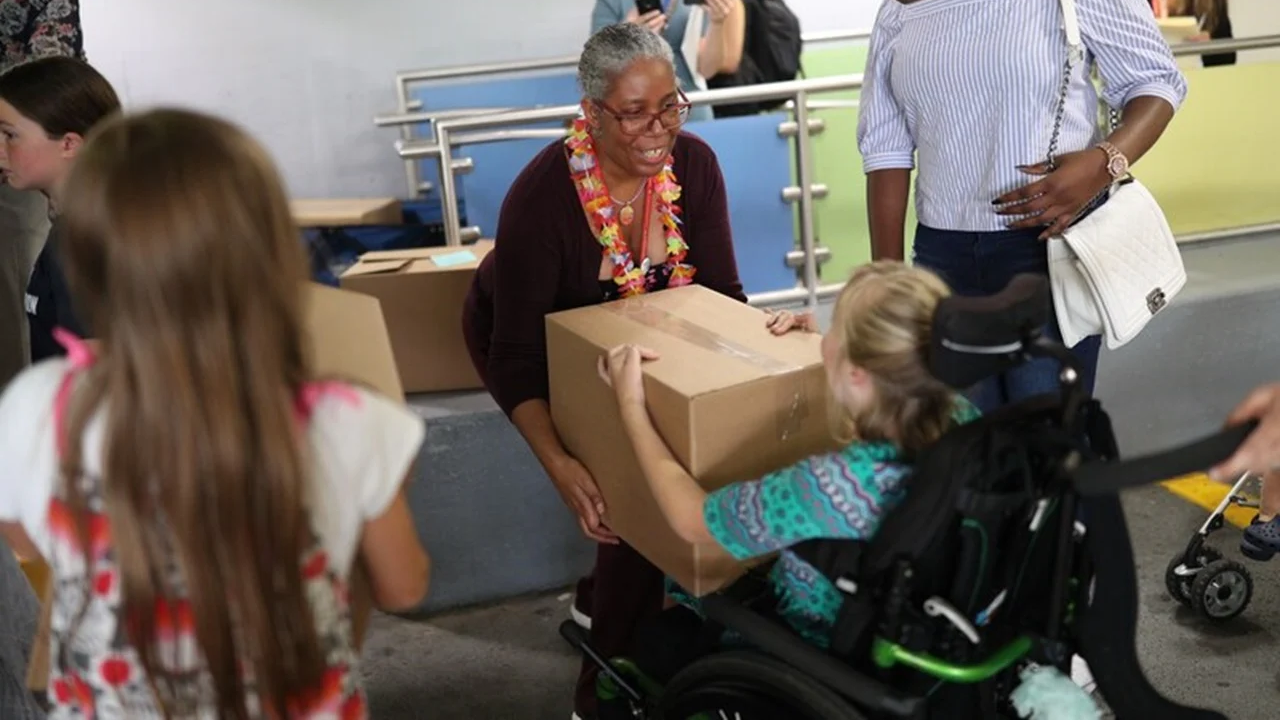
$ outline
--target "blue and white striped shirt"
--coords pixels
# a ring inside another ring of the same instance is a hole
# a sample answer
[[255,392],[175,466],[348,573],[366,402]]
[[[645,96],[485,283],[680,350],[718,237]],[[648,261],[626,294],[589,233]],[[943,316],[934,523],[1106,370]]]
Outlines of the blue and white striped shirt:
[[[873,30],[861,99],[858,140],[866,171],[916,167],[916,209],[919,222],[935,229],[977,232],[1005,230],[1007,219],[996,214],[991,200],[1034,179],[1016,168],[1046,160],[1068,50],[1059,0],[923,0],[905,5],[895,0],[884,0]],[[1118,109],[1138,96],[1158,96],[1178,108],[1186,95],[1186,82],[1156,24],[1150,5],[1144,0],[1075,0],[1088,60],[1074,69],[1057,153],[1083,150],[1100,140],[1098,96],[1087,69],[1096,62],[1103,84],[1103,100]]]

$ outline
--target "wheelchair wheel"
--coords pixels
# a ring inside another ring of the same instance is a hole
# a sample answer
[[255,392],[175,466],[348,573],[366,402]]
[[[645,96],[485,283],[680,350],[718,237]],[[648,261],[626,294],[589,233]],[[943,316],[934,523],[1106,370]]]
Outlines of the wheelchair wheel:
[[1217,622],[1224,622],[1240,615],[1246,608],[1251,600],[1253,589],[1253,580],[1248,570],[1240,562],[1225,560],[1218,560],[1207,565],[1196,575],[1191,588],[1193,609],[1204,618]]
[[[1184,553],[1180,553],[1171,559],[1167,567],[1165,576],[1166,588],[1172,598],[1182,604],[1188,606],[1192,606],[1192,585],[1197,575],[1177,575],[1176,570],[1185,560]],[[1215,548],[1206,544],[1202,544],[1193,561],[1188,563],[1190,569],[1199,570],[1214,562],[1224,559],[1222,553]]]
[[865,720],[864,715],[831,689],[783,662],[755,652],[736,651],[715,654],[695,662],[676,675],[666,687],[658,704],[659,720],[849,720]]

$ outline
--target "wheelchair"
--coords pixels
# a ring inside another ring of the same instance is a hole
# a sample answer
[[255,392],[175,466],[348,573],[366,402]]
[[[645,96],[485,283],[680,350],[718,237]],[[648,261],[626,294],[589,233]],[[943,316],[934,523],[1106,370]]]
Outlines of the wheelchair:
[[1060,392],[1012,406],[954,429],[916,458],[907,496],[870,541],[814,540],[790,549],[830,579],[845,597],[828,649],[812,645],[770,613],[772,598],[748,578],[702,599],[702,626],[738,639],[729,646],[713,643],[677,669],[655,673],[638,657],[603,658],[570,620],[560,628],[565,639],[600,667],[601,720],[615,716],[643,720],[831,720],[1018,717],[1010,698],[1025,668],[1053,666],[1069,676],[1074,655],[1089,663],[1100,695],[1117,719],[1224,720],[1217,712],[1181,706],[1162,696],[1145,680],[1135,649],[1138,600],[1132,548],[1118,494],[1123,490],[1209,467],[1229,456],[1254,427],[1241,426],[1171,451],[1121,463],[1106,411],[1078,385],[1079,369],[1068,349],[1040,333],[1052,308],[1046,279],[1030,275],[1015,278],[1001,294],[986,298],[948,297],[934,313],[929,371],[952,388],[963,389],[1033,358],[1048,357],[1061,362]]

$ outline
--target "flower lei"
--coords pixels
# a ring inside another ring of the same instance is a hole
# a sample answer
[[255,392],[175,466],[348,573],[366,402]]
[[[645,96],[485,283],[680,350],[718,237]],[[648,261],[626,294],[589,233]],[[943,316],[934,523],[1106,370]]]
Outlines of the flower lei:
[[[635,263],[630,249],[623,236],[612,198],[607,188],[596,157],[596,153],[585,118],[578,118],[574,123],[565,142],[569,155],[569,166],[576,189],[592,230],[613,265],[612,273],[614,282],[618,285],[620,298],[647,292],[645,268]],[[684,262],[688,249],[680,230],[680,209],[675,202],[681,197],[681,188],[672,169],[673,158],[669,155],[661,172],[649,181],[658,199],[658,211],[663,227],[668,264],[672,270],[668,286],[673,287],[691,284],[696,268]]]

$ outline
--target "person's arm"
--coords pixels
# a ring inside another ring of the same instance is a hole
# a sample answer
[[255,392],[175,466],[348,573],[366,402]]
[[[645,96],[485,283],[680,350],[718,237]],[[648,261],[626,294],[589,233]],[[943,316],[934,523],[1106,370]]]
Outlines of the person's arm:
[[51,56],[83,57],[83,44],[79,8],[79,0],[64,0],[60,2],[45,2],[35,16],[33,32],[26,50],[28,60]]
[[24,562],[38,559],[42,559],[42,555],[21,524],[17,522],[0,521],[0,536],[16,556]]
[[[1134,164],[1157,142],[1186,96],[1187,83],[1158,27],[1154,17],[1133,3],[1110,0],[1076,0],[1083,42],[1096,59],[1104,87],[1103,97],[1109,107],[1122,108],[1121,126],[1107,139]],[[1101,164],[1107,156],[1100,151],[1095,151]]]
[[[1187,93],[1187,84],[1153,17],[1132,3],[1109,0],[1076,0],[1083,43],[1096,59],[1103,82],[1102,98],[1109,107],[1122,109],[1120,126],[1106,139],[1134,165],[1161,136]],[[1044,161],[1021,169],[1037,180],[993,199],[996,214],[1023,217],[1008,224],[1009,229],[1043,228],[1038,237],[1043,240],[1064,232],[1083,207],[1114,181],[1107,169],[1108,155],[1098,146],[1059,155],[1052,170]]]
[[910,191],[911,170],[893,168],[868,172],[866,196],[872,260],[904,260],[905,250],[905,224]]
[[654,426],[645,406],[640,403],[627,403],[620,406],[621,418],[644,477],[659,508],[679,538],[691,544],[708,543],[714,539],[703,517],[703,508],[707,494],[677,460]]
[[1261,473],[1273,472],[1280,468],[1280,382],[1258,388],[1233,410],[1226,423],[1229,427],[1257,420],[1260,424],[1230,458],[1211,470],[1210,474],[1216,480],[1224,482],[1235,479],[1246,472]]
[[567,251],[564,245],[572,239],[582,216],[580,206],[568,187],[568,169],[559,147],[553,147],[550,160],[541,154],[530,171],[525,171],[509,191],[500,214],[493,253],[494,324],[487,368],[489,386],[498,404],[516,427],[566,503],[577,515],[585,535],[600,542],[615,543],[617,538],[604,525],[605,506],[591,473],[566,449],[553,423],[549,407],[549,387],[544,316],[554,311]]
[[0,534],[22,560],[42,559],[47,543],[48,505],[58,473],[58,463],[54,437],[54,403],[67,362],[62,360],[42,364],[28,369],[16,377],[0,396]]
[[710,78],[722,74],[731,74],[737,71],[742,59],[745,40],[746,18],[746,10],[741,0],[708,0],[706,6],[710,24],[709,29],[700,42],[697,64],[699,74],[704,78]]
[[682,135],[677,142],[686,146],[680,150],[687,154],[684,177],[676,177],[682,188],[685,239],[689,248],[686,260],[696,268],[693,282],[745,303],[747,298],[740,279],[736,262],[724,177],[713,150],[703,141],[692,136]]
[[[373,393],[359,391],[355,401],[343,400],[325,415],[332,423],[323,428],[322,447],[321,461],[336,465],[357,489],[350,497],[332,498],[333,502],[357,504],[362,522],[356,561],[364,569],[375,605],[383,610],[393,612],[409,610],[420,605],[428,592],[431,566],[429,556],[419,538],[406,496],[406,487],[414,475],[413,466],[425,438],[425,427],[422,419],[400,404]],[[332,441],[341,438],[339,446]]]
[[898,2],[884,2],[873,29],[861,95],[857,135],[864,171],[867,175],[867,207],[873,259],[903,259],[905,226],[911,171],[914,167],[915,145],[906,117],[893,95],[890,83],[890,70],[900,27],[900,7]]
[[[731,484],[708,495],[678,462],[654,427],[644,404],[632,403],[621,407],[624,425],[649,488],[668,522],[683,541],[693,544],[715,543],[739,561],[763,556],[810,539],[832,536],[832,528],[840,528],[840,537],[855,539],[873,536],[888,506],[900,498],[900,481],[907,473],[902,467],[875,463],[869,456],[862,462],[852,461],[854,451],[839,451],[814,456],[755,480]],[[785,512],[788,520],[782,524],[772,520],[780,512]]]
[[[369,580],[374,602],[379,609],[388,612],[400,612],[410,610],[420,605],[428,593],[431,568],[429,555],[419,540],[403,488],[384,513],[364,523],[360,545],[360,556]],[[409,482],[407,477],[402,484]]]
[[613,0],[596,0],[593,7],[591,18],[591,34],[594,34],[605,27],[623,22],[626,17],[626,13],[621,11],[623,3]]
[[563,230],[551,219],[558,209],[546,207],[552,195],[539,187],[519,183],[512,187],[500,213],[494,249],[494,329],[487,370],[496,401],[520,432],[538,459],[548,471],[567,454],[551,422],[549,410],[549,383],[547,373],[545,316],[553,311],[563,260]]

